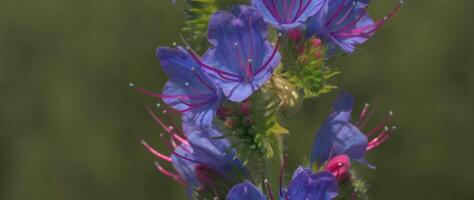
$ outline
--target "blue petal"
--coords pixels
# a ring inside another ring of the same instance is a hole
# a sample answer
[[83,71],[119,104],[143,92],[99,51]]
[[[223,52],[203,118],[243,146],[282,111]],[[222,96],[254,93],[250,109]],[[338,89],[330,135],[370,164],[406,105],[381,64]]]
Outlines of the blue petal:
[[198,64],[187,51],[182,48],[176,49],[163,47],[157,49],[157,55],[163,68],[164,72],[168,75],[169,79],[162,91],[162,98],[164,102],[176,110],[191,114],[192,118],[201,125],[209,125],[213,119],[217,108],[221,100],[221,92],[205,74],[201,72]]
[[316,14],[320,10],[327,0],[302,0],[298,1],[294,0],[269,0],[271,1],[263,0],[252,0],[252,4],[256,9],[260,11],[263,16],[265,21],[271,24],[277,28],[281,30],[289,30],[297,27],[302,25],[308,18]]
[[266,40],[268,33],[266,25],[261,16],[254,10],[244,6],[241,6],[233,12],[233,14],[221,11],[216,12],[211,18],[209,25],[208,38],[213,47],[209,49],[203,57],[204,62],[215,69],[204,68],[205,72],[216,81],[217,81],[222,88],[224,95],[228,97],[230,101],[240,102],[246,99],[264,84],[271,76],[274,70],[278,66],[280,59],[280,55]]
[[[214,168],[222,170],[223,173],[231,176],[246,175],[247,172],[241,160],[235,158],[236,154],[235,150],[232,149],[230,143],[227,138],[222,138],[222,133],[211,127],[207,127],[209,128],[195,130],[191,133],[188,134],[188,140],[193,150],[193,155],[197,158],[199,162],[209,165]],[[239,174],[228,174],[230,173],[241,173]]]
[[309,199],[314,200],[329,200],[333,199],[337,196],[339,188],[338,187],[336,177],[329,172],[324,171],[313,174],[311,170],[300,167],[295,171],[292,180],[289,185],[288,190],[288,195],[291,200],[305,200]]
[[245,181],[245,182],[236,185],[228,192],[226,200],[266,200],[266,198],[264,194],[255,186],[250,182],[249,181]]
[[[174,168],[185,182],[188,183],[189,188],[195,188],[199,186],[200,184],[195,175],[195,171],[194,168],[195,164],[189,161],[175,155],[171,155],[172,160],[172,164]],[[183,147],[181,144],[179,147],[175,149],[175,152],[179,155],[184,156],[191,159],[194,159],[192,154],[188,153],[189,149],[187,150],[182,149],[185,148],[190,148],[188,147]]]

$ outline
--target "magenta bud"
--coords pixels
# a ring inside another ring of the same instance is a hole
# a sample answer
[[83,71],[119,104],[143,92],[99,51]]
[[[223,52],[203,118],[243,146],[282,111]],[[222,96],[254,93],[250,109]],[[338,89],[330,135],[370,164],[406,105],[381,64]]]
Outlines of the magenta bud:
[[291,40],[295,42],[299,42],[301,40],[302,36],[302,34],[300,30],[298,29],[293,29],[288,31],[288,36]]
[[311,43],[312,41],[312,46],[315,47],[319,47],[321,45],[322,41],[318,38],[316,38],[312,39]]
[[347,179],[350,178],[350,171],[349,171],[351,167],[350,158],[346,155],[338,155],[330,160],[327,164],[326,166],[326,170],[332,173],[336,177],[338,181],[342,181]]

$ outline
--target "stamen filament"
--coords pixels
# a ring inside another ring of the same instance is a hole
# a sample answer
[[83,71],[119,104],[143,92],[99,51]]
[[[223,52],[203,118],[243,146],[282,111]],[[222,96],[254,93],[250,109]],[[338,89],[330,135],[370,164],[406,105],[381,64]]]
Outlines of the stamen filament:
[[143,140],[141,140],[141,143],[153,154],[159,158],[163,160],[168,162],[172,162],[172,161],[171,157],[167,156],[163,154],[162,154],[150,146]]

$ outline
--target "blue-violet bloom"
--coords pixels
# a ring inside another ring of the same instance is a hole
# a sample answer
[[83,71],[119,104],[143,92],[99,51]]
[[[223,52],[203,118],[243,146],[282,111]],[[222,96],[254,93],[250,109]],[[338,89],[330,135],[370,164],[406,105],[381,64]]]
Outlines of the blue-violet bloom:
[[[315,163],[319,166],[332,157],[344,154],[348,156],[351,159],[365,164],[371,168],[375,168],[366,161],[364,157],[366,152],[380,145],[388,139],[395,129],[395,127],[389,130],[385,125],[391,120],[392,112],[391,112],[374,128],[366,134],[362,133],[360,129],[365,125],[368,119],[367,114],[368,105],[367,103],[360,115],[360,122],[356,125],[351,122],[351,115],[354,104],[354,98],[349,92],[343,92],[338,96],[333,104],[333,109],[331,113],[321,126],[315,138],[311,153],[310,163]],[[378,132],[379,132],[378,136],[369,141],[367,138]]]
[[236,102],[241,102],[246,99],[271,78],[273,72],[280,62],[280,54],[278,53],[279,39],[275,47],[267,41],[268,33],[267,27],[260,14],[254,9],[244,6],[240,6],[231,13],[222,11],[217,11],[211,18],[209,23],[208,38],[213,47],[208,50],[203,57],[202,69],[212,77],[221,87],[225,96],[230,100]]
[[252,0],[252,4],[263,16],[265,21],[269,23],[277,28],[281,30],[288,30],[296,28],[300,26],[310,17],[316,14],[323,6],[327,0]]
[[227,181],[233,183],[240,182],[248,173],[241,160],[236,157],[236,152],[231,148],[231,144],[226,138],[220,139],[215,138],[222,137],[221,133],[211,126],[199,129],[194,128],[192,129],[186,128],[186,126],[198,127],[194,125],[183,124],[183,131],[193,131],[184,133],[176,127],[172,125],[168,125],[150,110],[149,111],[156,123],[160,125],[170,137],[170,142],[163,141],[171,151],[171,156],[156,150],[144,141],[141,142],[149,151],[160,159],[171,164],[176,172],[168,171],[158,162],[154,162],[160,172],[167,176],[172,178],[184,186],[188,188],[188,194],[195,190],[199,190],[208,189],[220,184],[222,182]]
[[308,20],[307,27],[308,35],[315,35],[326,42],[329,50],[329,55],[333,54],[339,49],[347,53],[352,53],[358,45],[365,43],[369,38],[373,36],[376,30],[380,27],[391,17],[397,12],[403,2],[402,0],[391,13],[381,20],[375,21],[368,15],[367,10],[369,4],[369,0],[330,0],[325,2],[322,9],[315,15]]
[[[327,171],[322,171],[314,173],[309,169],[299,167],[294,173],[293,177],[287,189],[280,188],[280,190],[285,191],[280,193],[280,199],[291,200],[330,200],[335,198],[338,194],[339,189],[336,178],[333,174]],[[228,193],[227,200],[266,200],[266,195],[249,181],[246,181],[233,187]],[[270,199],[274,199],[274,198],[267,181],[265,181],[270,198]]]

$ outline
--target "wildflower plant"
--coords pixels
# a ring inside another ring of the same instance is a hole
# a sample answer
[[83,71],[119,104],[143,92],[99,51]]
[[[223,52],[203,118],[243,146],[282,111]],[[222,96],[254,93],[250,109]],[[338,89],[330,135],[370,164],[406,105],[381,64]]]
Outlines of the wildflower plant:
[[359,163],[372,169],[376,168],[366,160],[365,155],[389,139],[396,127],[388,127],[393,113],[389,112],[385,118],[371,130],[365,131],[364,127],[373,112],[367,103],[360,112],[358,122],[352,121],[352,111],[357,102],[349,92],[341,92],[334,101],[331,112],[316,132],[313,147],[308,149],[308,162],[300,165],[287,180],[286,149],[285,141],[291,131],[280,124],[280,116],[289,116],[298,111],[306,98],[314,98],[337,89],[332,78],[342,72],[329,64],[336,54],[348,54],[354,52],[358,46],[370,39],[379,28],[398,11],[403,0],[382,20],[374,20],[367,14],[368,0],[188,0],[188,20],[181,36],[182,44],[173,43],[173,47],[158,47],[156,55],[168,79],[161,92],[155,92],[130,84],[133,89],[161,101],[155,109],[146,108],[154,120],[165,131],[159,136],[168,151],[159,151],[146,142],[142,141],[146,149],[158,158],[155,164],[158,170],[184,187],[189,199],[263,200],[267,199],[302,200],[367,199],[367,186],[351,167]]

